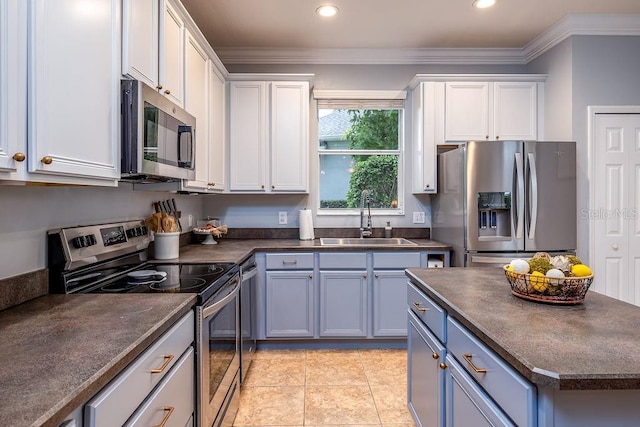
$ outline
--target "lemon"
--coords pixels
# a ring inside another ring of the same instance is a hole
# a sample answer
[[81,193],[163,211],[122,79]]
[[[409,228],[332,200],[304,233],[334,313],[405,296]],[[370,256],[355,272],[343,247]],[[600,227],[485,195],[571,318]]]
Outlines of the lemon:
[[534,290],[541,293],[545,291],[548,287],[549,283],[547,279],[544,274],[538,271],[534,271],[531,275],[529,279],[531,285]]
[[574,276],[579,277],[583,277],[592,275],[592,273],[591,269],[587,266],[583,264],[576,264],[571,267],[571,272]]

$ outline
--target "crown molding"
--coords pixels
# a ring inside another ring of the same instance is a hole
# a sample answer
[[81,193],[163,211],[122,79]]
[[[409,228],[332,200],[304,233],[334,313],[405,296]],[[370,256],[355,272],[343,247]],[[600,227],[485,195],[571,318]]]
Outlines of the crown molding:
[[540,35],[523,47],[523,59],[526,64],[571,36],[582,35],[619,36],[640,36],[640,14],[568,14]]
[[636,36],[640,35],[640,14],[569,14],[541,34],[522,48],[404,48],[400,49],[380,48],[320,48],[316,49],[296,48],[232,48],[219,47],[214,50],[224,64],[313,64],[376,65],[524,65],[572,35],[595,35]]

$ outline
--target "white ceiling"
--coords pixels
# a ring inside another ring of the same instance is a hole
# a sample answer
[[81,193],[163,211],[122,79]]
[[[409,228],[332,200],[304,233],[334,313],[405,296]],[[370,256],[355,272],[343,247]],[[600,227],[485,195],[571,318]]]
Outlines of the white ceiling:
[[[522,48],[569,14],[640,14],[640,0],[498,0],[494,7],[481,10],[471,7],[471,0],[220,0],[181,0],[214,49],[226,52],[241,49],[277,49],[281,51],[288,49],[398,49],[453,48]],[[341,12],[331,19],[321,18],[314,12],[318,6],[327,3],[335,4]]]

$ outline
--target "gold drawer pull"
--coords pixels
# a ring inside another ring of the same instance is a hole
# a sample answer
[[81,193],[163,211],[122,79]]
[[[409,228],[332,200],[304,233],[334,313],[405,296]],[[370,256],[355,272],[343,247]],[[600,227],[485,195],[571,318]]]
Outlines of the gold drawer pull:
[[169,89],[167,89],[163,92],[168,95],[172,93],[171,92]]
[[46,156],[42,158],[41,161],[43,164],[48,165],[52,163],[53,162],[53,158],[50,156]]
[[290,261],[284,260],[282,262],[283,265],[293,265],[297,264],[297,260]]
[[175,409],[174,407],[164,407],[162,408],[166,413],[162,421],[159,425],[153,427],[164,427],[168,420],[170,416],[171,416]]
[[440,363],[439,366],[440,368],[444,370],[445,369],[449,366],[444,363]]
[[416,309],[421,312],[424,312],[428,310],[428,308],[421,307],[420,304],[422,303],[418,302],[414,302],[413,304]]
[[20,152],[16,153],[15,153],[12,158],[17,162],[21,162],[25,160],[26,159],[26,155],[24,153]]
[[432,358],[435,360],[439,359],[439,355],[438,354],[434,352],[433,354],[432,352]]
[[465,360],[471,367],[474,371],[476,373],[487,373],[487,370],[483,368],[478,368],[471,360],[473,355],[471,354],[464,354],[463,357]]
[[152,368],[150,372],[153,373],[160,373],[164,371],[169,364],[174,358],[174,355],[165,355],[163,356],[165,360],[161,367],[159,368],[153,369]]

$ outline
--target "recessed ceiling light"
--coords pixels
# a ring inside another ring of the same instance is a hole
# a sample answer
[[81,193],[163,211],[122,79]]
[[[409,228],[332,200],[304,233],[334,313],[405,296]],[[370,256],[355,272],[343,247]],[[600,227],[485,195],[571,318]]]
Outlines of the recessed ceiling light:
[[316,13],[321,16],[324,17],[329,17],[333,16],[337,14],[339,10],[336,6],[332,5],[322,5],[316,9]]
[[493,6],[496,2],[496,0],[474,0],[473,5],[473,7],[478,8],[487,8]]

